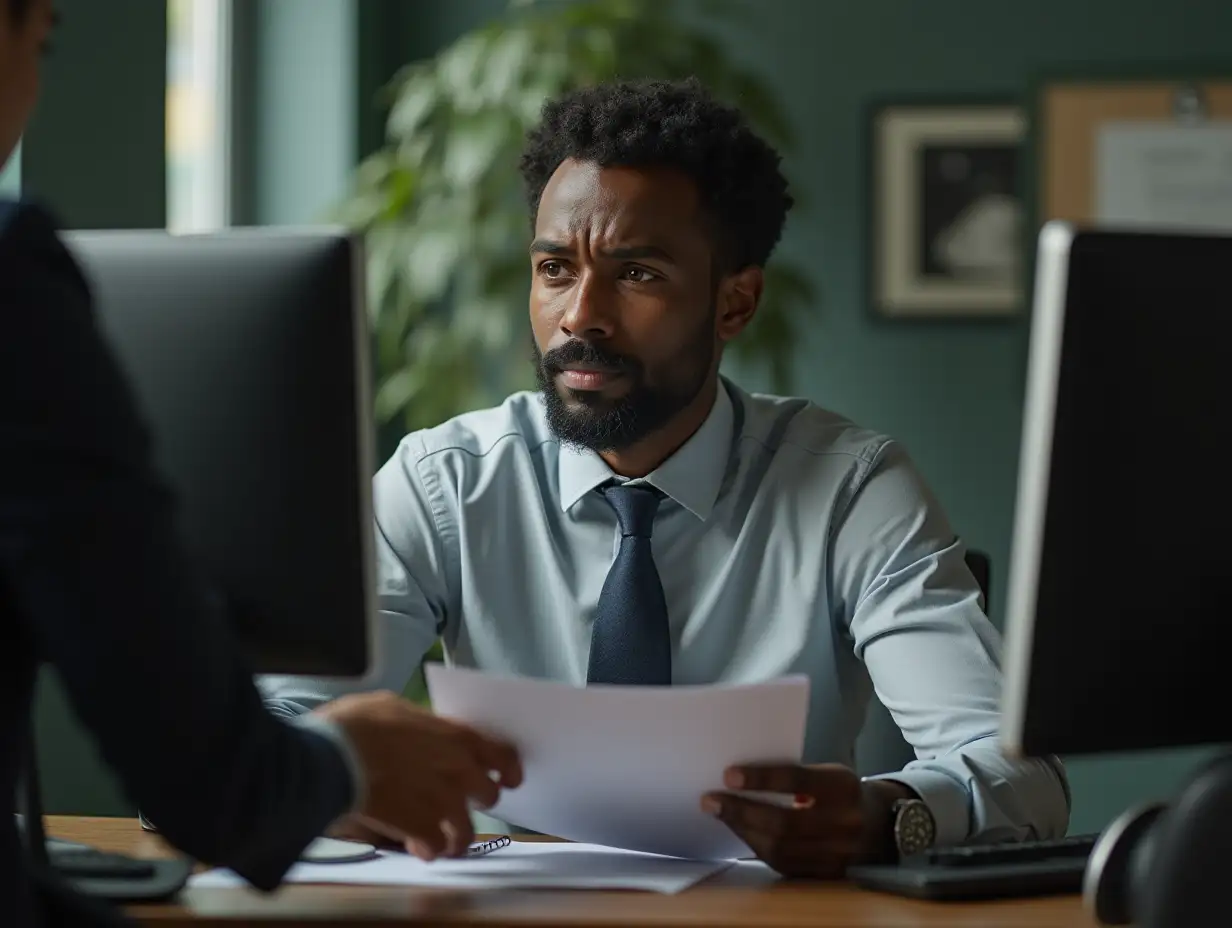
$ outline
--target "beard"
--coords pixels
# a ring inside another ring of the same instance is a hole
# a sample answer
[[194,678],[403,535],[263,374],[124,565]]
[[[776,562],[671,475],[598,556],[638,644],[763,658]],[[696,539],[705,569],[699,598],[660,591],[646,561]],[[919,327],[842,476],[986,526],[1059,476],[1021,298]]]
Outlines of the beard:
[[[715,355],[713,319],[708,319],[697,336],[658,382],[649,382],[643,365],[635,358],[617,354],[593,342],[574,339],[545,353],[533,344],[535,370],[550,429],[562,443],[597,452],[625,450],[662,428],[694,401],[706,385]],[[609,398],[598,391],[579,391],[557,385],[556,377],[568,365],[586,365],[619,372],[630,384],[625,393]]]

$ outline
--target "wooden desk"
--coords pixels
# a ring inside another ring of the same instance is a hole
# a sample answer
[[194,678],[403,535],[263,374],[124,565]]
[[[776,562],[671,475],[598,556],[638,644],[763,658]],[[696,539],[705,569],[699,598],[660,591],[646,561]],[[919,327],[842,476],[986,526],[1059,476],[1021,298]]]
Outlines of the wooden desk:
[[[268,896],[241,889],[188,889],[177,905],[134,906],[129,912],[144,926],[181,926],[186,922],[218,928],[269,928],[277,923],[310,925],[314,928],[364,928],[391,923],[440,926],[474,925],[489,928],[587,928],[594,926],[634,926],[638,928],[807,928],[1095,928],[1095,923],[1082,911],[1078,897],[954,904],[924,903],[838,885],[792,883],[759,876],[735,878],[730,871],[676,896],[634,892],[462,891],[405,888],[292,885]],[[47,829],[51,835],[141,857],[157,857],[167,852],[158,839],[141,831],[136,820],[50,816]]]

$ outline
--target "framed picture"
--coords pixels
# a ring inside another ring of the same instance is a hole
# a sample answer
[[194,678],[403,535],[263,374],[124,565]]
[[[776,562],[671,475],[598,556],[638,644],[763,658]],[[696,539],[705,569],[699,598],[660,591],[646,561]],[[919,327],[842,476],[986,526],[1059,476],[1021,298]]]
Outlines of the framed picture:
[[900,318],[994,318],[1017,314],[1023,302],[1024,212],[1020,186],[1027,118],[1023,109],[1010,103],[899,103],[880,106],[872,114],[871,256],[872,294],[875,309],[881,315]]

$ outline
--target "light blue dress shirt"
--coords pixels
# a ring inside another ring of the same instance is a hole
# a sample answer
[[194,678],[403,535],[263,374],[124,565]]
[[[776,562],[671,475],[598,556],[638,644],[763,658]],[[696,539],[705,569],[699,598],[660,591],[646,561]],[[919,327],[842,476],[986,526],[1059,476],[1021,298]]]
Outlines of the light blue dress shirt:
[[[805,761],[853,764],[854,743],[874,693],[890,712],[919,758],[889,777],[911,786],[937,818],[938,844],[1062,836],[1068,825],[1069,796],[1063,768],[1057,760],[1010,761],[999,752],[997,737],[1001,686],[998,633],[982,612],[978,585],[964,562],[964,547],[900,445],[803,400],[750,395],[724,379],[709,417],[689,441],[645,479],[667,495],[654,522],[653,548],[670,613],[674,683],[752,683],[801,672],[811,680]],[[615,476],[597,454],[563,445],[550,433],[538,395],[521,392],[502,404],[408,435],[374,480],[383,671],[377,686],[401,691],[439,634],[451,664],[585,685],[595,603],[620,543],[616,515],[595,488]],[[347,683],[269,676],[261,681],[273,709],[295,715],[354,688]]]

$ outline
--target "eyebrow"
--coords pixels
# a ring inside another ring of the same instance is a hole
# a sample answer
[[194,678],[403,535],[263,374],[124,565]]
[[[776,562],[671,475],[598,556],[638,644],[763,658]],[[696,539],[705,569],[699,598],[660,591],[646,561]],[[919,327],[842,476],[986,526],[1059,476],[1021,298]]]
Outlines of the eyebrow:
[[[671,262],[675,261],[672,255],[663,248],[652,245],[636,245],[603,250],[599,253],[604,257],[622,260],[633,260],[651,258]],[[530,246],[530,254],[567,255],[571,253],[573,249],[563,243],[542,239],[535,239]]]

